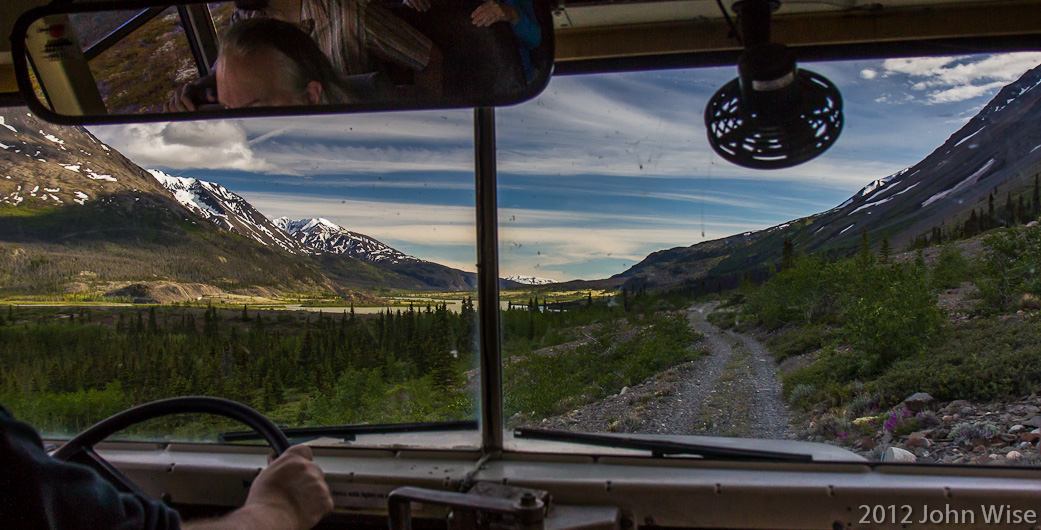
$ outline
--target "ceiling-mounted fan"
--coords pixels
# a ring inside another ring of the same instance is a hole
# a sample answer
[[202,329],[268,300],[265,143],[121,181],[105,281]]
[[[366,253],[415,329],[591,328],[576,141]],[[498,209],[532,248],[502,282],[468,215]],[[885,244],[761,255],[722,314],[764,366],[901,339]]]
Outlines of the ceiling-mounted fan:
[[823,76],[797,67],[794,53],[784,45],[770,42],[770,21],[772,12],[780,7],[779,0],[738,0],[732,8],[740,17],[744,50],[738,61],[739,77],[726,84],[710,99],[705,111],[705,121],[711,146],[723,158],[735,164],[756,169],[778,169],[798,165],[820,155],[835,142],[843,126],[842,99],[837,87]]

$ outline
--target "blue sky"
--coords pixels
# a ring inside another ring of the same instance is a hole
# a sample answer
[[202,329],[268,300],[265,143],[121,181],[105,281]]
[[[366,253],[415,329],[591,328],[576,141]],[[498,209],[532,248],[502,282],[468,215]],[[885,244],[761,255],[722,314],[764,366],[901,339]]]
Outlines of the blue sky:
[[[529,275],[558,280],[603,278],[621,272],[654,251],[768,227],[834,207],[868,183],[916,163],[953,134],[1004,86],[1041,62],[1041,53],[801,64],[830,78],[843,93],[846,123],[842,135],[828,152],[807,164],[780,171],[754,171],[731,165],[711,153],[701,115],[708,97],[737,74],[733,67],[554,78],[540,97],[516,106],[497,109],[501,261],[502,275]],[[217,182],[246,198],[268,217],[324,217],[418,257],[475,271],[472,110],[446,111],[122,125],[90,128],[94,133],[144,167]]]

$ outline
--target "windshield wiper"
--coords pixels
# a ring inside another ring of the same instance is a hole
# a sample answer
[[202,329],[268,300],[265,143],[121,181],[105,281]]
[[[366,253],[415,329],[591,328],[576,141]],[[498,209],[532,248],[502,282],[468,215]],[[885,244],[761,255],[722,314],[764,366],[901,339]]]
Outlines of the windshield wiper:
[[655,440],[623,436],[586,433],[579,433],[531,428],[519,428],[514,431],[515,437],[532,439],[618,448],[650,451],[654,457],[662,457],[668,455],[694,455],[714,460],[763,461],[812,462],[812,455],[715,446],[660,440]]
[[[477,420],[464,420],[460,421],[408,423],[382,424],[366,424],[282,429],[283,433],[294,443],[325,437],[337,438],[347,441],[354,441],[357,435],[427,432],[478,430],[479,426]],[[218,433],[218,442],[235,442],[257,440],[262,439],[260,435],[253,431],[235,431]]]

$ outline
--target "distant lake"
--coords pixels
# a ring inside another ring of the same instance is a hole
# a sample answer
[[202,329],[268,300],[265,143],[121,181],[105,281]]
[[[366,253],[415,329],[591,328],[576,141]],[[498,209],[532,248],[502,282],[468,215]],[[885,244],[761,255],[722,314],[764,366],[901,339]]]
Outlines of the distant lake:
[[[416,311],[423,311],[429,303],[432,307],[443,303],[447,305],[448,310],[461,313],[463,301],[458,299],[442,299],[409,297],[405,298],[399,297],[388,297],[387,299],[404,305],[354,307],[355,314],[377,314],[381,312],[407,311],[410,302]],[[351,307],[307,307],[297,304],[291,304],[280,307],[286,310],[304,310],[312,312],[319,312],[334,314],[338,314],[351,311]],[[500,301],[501,308],[506,309],[509,303],[505,301]],[[475,298],[474,303],[476,308],[477,302]]]

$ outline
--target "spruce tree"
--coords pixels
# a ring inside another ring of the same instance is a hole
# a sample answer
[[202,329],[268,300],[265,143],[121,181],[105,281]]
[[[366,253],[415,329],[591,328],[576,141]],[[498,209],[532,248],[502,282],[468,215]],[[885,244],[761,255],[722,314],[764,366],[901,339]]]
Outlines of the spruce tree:
[[783,242],[782,258],[781,265],[781,270],[789,269],[795,264],[794,251],[794,244],[790,238],[785,238]]
[[151,306],[149,310],[148,332],[152,334],[157,334],[159,331],[155,309],[155,306]]
[[976,213],[976,209],[974,207],[969,218],[966,222],[963,231],[965,237],[971,237],[978,233],[979,229],[979,219]]
[[888,264],[890,260],[891,256],[891,249],[887,234],[884,234],[880,246],[879,257],[879,261],[883,264]]
[[1032,208],[1033,206],[1032,216],[1035,220],[1041,213],[1041,183],[1039,183],[1039,177],[1041,177],[1041,174],[1036,174],[1034,180],[1033,197],[1033,201]]
[[871,250],[870,238],[866,226],[861,231],[861,237],[860,248],[858,254],[858,260],[863,264],[869,265],[874,263],[874,256]]

